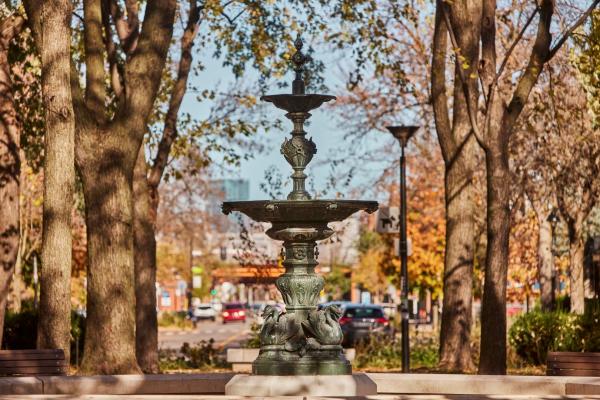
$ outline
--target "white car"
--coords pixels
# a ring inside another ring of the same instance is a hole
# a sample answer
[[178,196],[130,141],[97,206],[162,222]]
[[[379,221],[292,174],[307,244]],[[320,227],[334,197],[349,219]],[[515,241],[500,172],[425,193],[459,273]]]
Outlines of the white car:
[[209,319],[215,322],[217,314],[215,309],[213,308],[211,304],[200,304],[194,308],[193,315],[196,320],[207,319]]

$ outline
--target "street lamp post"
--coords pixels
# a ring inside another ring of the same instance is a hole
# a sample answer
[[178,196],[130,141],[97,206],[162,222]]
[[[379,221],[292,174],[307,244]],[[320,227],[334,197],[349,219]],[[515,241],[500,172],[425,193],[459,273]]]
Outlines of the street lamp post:
[[553,209],[547,219],[551,226],[552,242],[551,246],[552,246],[551,250],[552,258],[552,298],[553,308],[556,308],[555,301],[556,297],[557,281],[557,277],[554,259],[555,255],[556,247],[555,231],[558,224],[560,220],[557,210]]
[[405,373],[409,372],[409,321],[408,298],[408,278],[407,259],[408,255],[407,242],[407,225],[406,221],[407,217],[406,182],[406,173],[405,148],[409,140],[419,128],[418,126],[389,126],[386,127],[399,142],[401,147],[400,166],[400,235],[399,250],[401,262],[401,320],[402,342],[402,371]]

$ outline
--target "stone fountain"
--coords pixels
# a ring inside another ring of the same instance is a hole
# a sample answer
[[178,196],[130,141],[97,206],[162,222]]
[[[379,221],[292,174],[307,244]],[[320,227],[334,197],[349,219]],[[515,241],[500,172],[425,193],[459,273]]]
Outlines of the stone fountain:
[[361,210],[373,213],[378,207],[377,202],[357,200],[330,200],[312,199],[305,186],[307,175],[303,172],[316,153],[316,146],[311,137],[307,140],[303,125],[311,115],[309,111],[319,108],[323,103],[334,100],[335,96],[319,94],[305,94],[304,65],[310,59],[302,53],[303,41],[298,37],[294,43],[296,51],[292,58],[296,77],[292,84],[292,94],[281,94],[262,96],[261,100],[273,103],[275,107],[286,111],[286,117],[294,123],[290,139],[285,139],[281,147],[281,152],[293,169],[292,177],[293,187],[286,200],[268,200],[227,202],[223,203],[223,211],[226,215],[233,211],[242,212],[257,222],[269,222],[271,226],[266,233],[272,239],[282,241],[285,272],[275,281],[285,303],[285,311],[269,306],[263,311],[264,323],[260,332],[260,352],[252,367],[253,375],[237,376],[227,385],[227,395],[359,395],[374,394],[374,383],[364,374],[352,374],[351,365],[345,357],[341,345],[343,336],[339,321],[342,312],[335,306],[328,306],[318,311],[317,306],[319,295],[324,287],[324,279],[315,273],[318,254],[317,242],[331,236],[334,232],[327,223],[343,220]]

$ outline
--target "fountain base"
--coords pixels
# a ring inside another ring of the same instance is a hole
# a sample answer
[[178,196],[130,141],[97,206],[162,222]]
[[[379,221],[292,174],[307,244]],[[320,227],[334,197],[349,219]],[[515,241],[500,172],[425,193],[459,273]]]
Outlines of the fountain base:
[[253,374],[260,375],[350,375],[352,372],[351,365],[344,355],[342,347],[337,345],[326,346],[322,346],[318,349],[308,349],[305,354],[301,355],[297,352],[290,352],[285,350],[283,346],[276,346],[264,346],[261,350],[259,355],[253,364],[252,369]]
[[333,397],[368,396],[377,394],[377,384],[363,372],[350,375],[324,375],[302,376],[270,376],[248,375],[236,375],[226,384],[225,394],[229,396],[249,396],[253,397],[262,396],[268,397],[279,396],[314,396]]

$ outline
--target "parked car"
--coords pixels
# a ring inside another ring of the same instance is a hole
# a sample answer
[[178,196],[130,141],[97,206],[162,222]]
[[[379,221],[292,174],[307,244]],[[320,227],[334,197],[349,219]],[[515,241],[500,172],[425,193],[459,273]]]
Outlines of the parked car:
[[196,320],[200,320],[209,319],[213,321],[217,320],[216,319],[217,313],[216,311],[211,304],[199,304],[201,305],[196,306],[193,311],[193,316]]
[[240,303],[227,303],[223,305],[223,309],[221,315],[223,324],[230,322],[238,321],[245,322],[246,318],[246,308],[244,304]]
[[368,340],[371,335],[376,334],[392,335],[393,333],[388,318],[386,318],[382,307],[377,305],[357,304],[344,304],[342,307],[343,314],[339,321],[341,327],[344,334],[343,347],[351,347],[361,340]]

